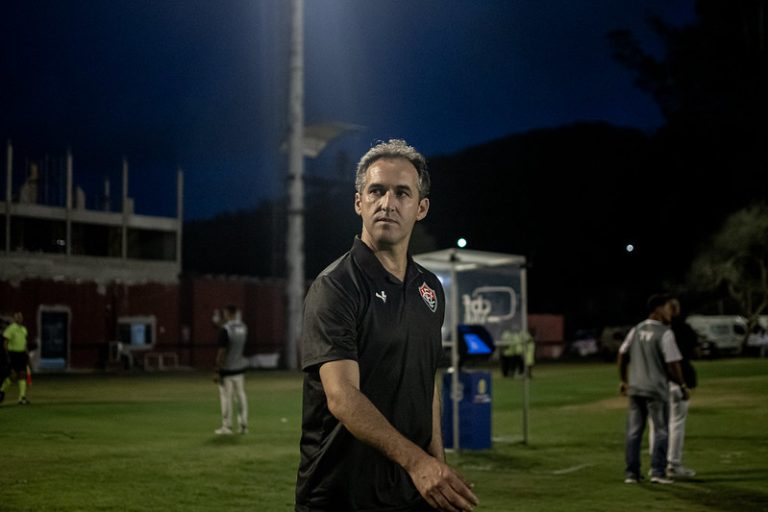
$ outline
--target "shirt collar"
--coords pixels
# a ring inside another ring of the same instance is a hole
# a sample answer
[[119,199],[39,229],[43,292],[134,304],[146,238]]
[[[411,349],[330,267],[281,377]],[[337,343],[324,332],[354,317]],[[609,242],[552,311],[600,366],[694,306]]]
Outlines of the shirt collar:
[[[355,260],[369,277],[377,279],[384,279],[394,284],[402,284],[398,279],[385,269],[372,250],[356,234],[351,251],[352,255]],[[406,282],[408,283],[417,277],[421,274],[421,269],[414,262],[410,253],[407,256]]]

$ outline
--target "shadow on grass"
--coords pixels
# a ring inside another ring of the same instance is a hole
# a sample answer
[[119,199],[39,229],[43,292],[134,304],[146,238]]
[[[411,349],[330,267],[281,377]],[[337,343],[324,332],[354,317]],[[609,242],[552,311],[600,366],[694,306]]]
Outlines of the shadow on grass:
[[724,448],[734,445],[734,442],[738,443],[742,443],[746,442],[753,446],[758,446],[765,443],[765,437],[762,433],[752,435],[741,433],[737,433],[730,435],[719,434],[715,435],[701,434],[697,433],[695,436],[696,441],[705,440],[710,444],[714,444],[717,446],[721,446]]
[[663,487],[677,498],[694,504],[703,510],[710,509],[728,512],[759,511],[768,511],[768,492],[736,488],[719,482],[728,482],[763,481],[765,477],[765,471],[747,471],[743,473],[755,473],[755,476],[745,476],[740,472],[736,474],[729,474],[727,479],[715,479],[709,478],[693,480],[688,483],[682,482]]
[[219,435],[213,434],[203,442],[204,445],[213,446],[236,446],[242,444],[245,439],[244,436],[238,434],[226,435]]
[[[718,472],[708,472],[705,477],[700,479],[690,480],[691,482],[708,484],[717,483],[739,482],[758,481],[765,481],[768,476],[768,469],[743,469],[740,470]],[[768,509],[768,500],[766,500],[766,506]]]
[[107,400],[97,400],[75,399],[68,400],[50,399],[37,400],[32,404],[36,409],[44,407],[52,409],[60,407],[64,408],[73,406],[116,407],[135,407],[138,405],[162,405],[167,404],[171,401],[167,399],[149,399],[135,398],[137,399]]
[[465,451],[458,455],[454,454],[449,460],[460,468],[486,470],[499,469],[507,470],[513,467],[515,471],[529,471],[541,465],[534,457],[526,456],[514,455],[504,450],[485,450],[471,452]]

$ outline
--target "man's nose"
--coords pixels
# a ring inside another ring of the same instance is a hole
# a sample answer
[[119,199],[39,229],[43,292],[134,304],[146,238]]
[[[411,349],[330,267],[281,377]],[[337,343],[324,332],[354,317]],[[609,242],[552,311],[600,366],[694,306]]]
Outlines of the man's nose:
[[382,197],[381,201],[381,205],[382,209],[388,210],[394,210],[395,206],[395,195],[393,191],[387,191]]

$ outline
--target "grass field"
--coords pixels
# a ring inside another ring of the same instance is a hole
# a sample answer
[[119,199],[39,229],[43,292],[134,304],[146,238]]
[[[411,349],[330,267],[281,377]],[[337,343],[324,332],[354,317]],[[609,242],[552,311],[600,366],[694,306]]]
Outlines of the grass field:
[[[0,408],[0,512],[35,511],[292,511],[300,425],[301,381],[297,373],[248,373],[247,383],[251,413],[251,432],[246,436],[218,437],[212,433],[219,423],[217,390],[208,373],[147,374],[120,376],[98,375],[37,375],[29,393],[31,406],[17,406],[14,386]],[[623,436],[626,403],[619,395],[615,365],[594,363],[544,364],[536,367],[531,387],[530,439],[527,445],[521,444],[522,386],[519,380],[503,379],[494,371],[493,394],[493,450],[449,454],[449,461],[473,481],[484,511],[768,511],[768,359],[728,359],[696,362],[701,382],[692,399],[685,450],[686,464],[698,471],[696,479],[665,486],[646,484],[631,486],[623,484]]]

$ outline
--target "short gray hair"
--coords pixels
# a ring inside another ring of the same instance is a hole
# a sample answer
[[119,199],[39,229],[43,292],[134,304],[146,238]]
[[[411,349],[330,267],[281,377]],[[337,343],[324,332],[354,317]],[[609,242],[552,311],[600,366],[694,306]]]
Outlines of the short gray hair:
[[418,185],[419,199],[429,196],[431,182],[425,157],[404,140],[398,139],[391,139],[388,141],[379,143],[370,149],[360,160],[357,164],[355,186],[357,192],[361,194],[365,181],[365,176],[368,169],[374,162],[382,158],[402,158],[408,160],[416,169],[418,176]]

